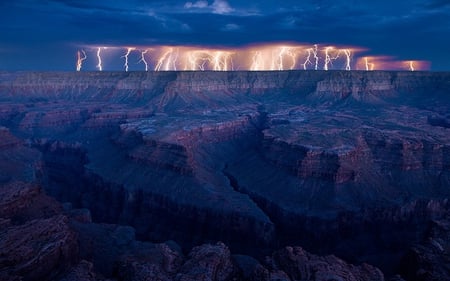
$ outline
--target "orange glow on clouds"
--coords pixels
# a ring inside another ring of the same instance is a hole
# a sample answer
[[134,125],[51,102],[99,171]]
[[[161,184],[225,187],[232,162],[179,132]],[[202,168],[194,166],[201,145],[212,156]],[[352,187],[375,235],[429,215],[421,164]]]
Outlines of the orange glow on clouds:
[[426,61],[411,60],[407,61],[395,60],[394,58],[386,56],[368,56],[362,57],[357,59],[356,66],[356,70],[364,70],[368,71],[379,70],[398,70],[415,71],[428,70],[430,67],[430,63]]
[[[385,56],[363,56],[367,49],[350,46],[338,46],[314,44],[289,44],[278,43],[274,44],[254,45],[238,48],[207,48],[191,46],[167,46],[133,47],[112,46],[108,47],[92,47],[88,46],[85,48],[95,53],[92,59],[96,60],[98,70],[103,71],[102,54],[108,50],[121,50],[122,54],[119,59],[124,60],[124,70],[128,72],[131,53],[135,52],[138,59],[135,63],[139,63],[144,66],[144,71],[173,71],[177,70],[188,71],[233,71],[238,70],[261,71],[269,70],[273,71],[292,70],[402,70],[408,71],[427,70],[431,66],[428,62],[412,60],[401,61]],[[77,53],[77,70],[80,71],[83,63],[87,58],[84,51]]]

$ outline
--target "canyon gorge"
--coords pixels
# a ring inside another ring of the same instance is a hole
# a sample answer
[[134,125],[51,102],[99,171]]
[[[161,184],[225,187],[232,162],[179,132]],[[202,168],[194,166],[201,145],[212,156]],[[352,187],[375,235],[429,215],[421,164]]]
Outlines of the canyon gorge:
[[0,280],[350,280],[450,280],[450,72],[347,71],[167,72],[0,72]]

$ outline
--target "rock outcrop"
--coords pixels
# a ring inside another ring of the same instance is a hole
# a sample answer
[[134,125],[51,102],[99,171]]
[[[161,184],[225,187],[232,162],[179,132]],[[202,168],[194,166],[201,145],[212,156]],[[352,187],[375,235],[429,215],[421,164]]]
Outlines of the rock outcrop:
[[70,228],[68,220],[62,213],[59,203],[45,195],[40,187],[35,183],[28,183],[16,181],[13,181],[0,185],[0,280],[43,280],[54,277],[71,266],[77,252],[76,233]]
[[447,280],[450,275],[450,222],[447,215],[447,219],[432,222],[426,238],[422,243],[414,246],[410,250],[403,259],[402,264],[402,275],[408,280],[419,280],[423,281],[440,280]]
[[384,277],[380,270],[372,266],[365,264],[358,266],[349,265],[335,256],[330,256],[320,257],[311,254],[298,247],[285,247],[285,248],[274,253],[272,259],[269,261],[275,269],[281,269],[293,280],[357,280],[384,280]]
[[232,256],[228,247],[222,243],[201,245],[194,248],[185,256],[177,244],[173,242],[155,244],[147,242],[136,241],[134,229],[130,227],[105,224],[91,223],[88,210],[71,209],[68,203],[63,208],[55,201],[45,195],[39,187],[24,183],[14,182],[0,188],[0,202],[2,207],[0,215],[0,280],[60,280],[64,281],[79,280],[106,281],[111,280],[207,280],[216,281],[239,280],[273,280],[281,278],[285,280],[328,280],[333,277],[349,280],[384,280],[381,271],[369,265],[353,266],[333,256],[323,257],[312,255],[298,247],[287,247],[274,253],[271,257],[267,257],[263,264],[249,257],[250,263],[242,262],[243,258]]

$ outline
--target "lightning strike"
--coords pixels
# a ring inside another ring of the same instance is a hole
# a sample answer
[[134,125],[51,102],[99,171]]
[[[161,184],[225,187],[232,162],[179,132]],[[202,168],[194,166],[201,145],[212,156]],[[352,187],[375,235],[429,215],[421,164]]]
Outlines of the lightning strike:
[[263,60],[262,57],[262,53],[259,51],[255,51],[252,57],[252,63],[250,69],[250,70],[254,71],[258,71],[262,69],[263,66],[262,65]]
[[147,73],[148,69],[148,62],[146,61],[145,54],[149,53],[148,52],[148,49],[144,49],[146,50],[141,51],[141,59],[137,62],[140,63],[142,62],[145,66],[145,70]]
[[375,65],[374,63],[370,63],[369,60],[369,59],[370,58],[366,57],[364,58],[366,71],[373,71],[375,69]]
[[130,47],[128,47],[126,52],[124,56],[120,57],[125,59],[124,67],[126,72],[128,72],[129,68],[129,64],[128,66],[129,60],[129,56],[132,51],[136,50],[136,48]]
[[339,52],[334,56],[330,55],[330,51],[331,52],[336,49],[335,48],[330,46],[324,49],[325,56],[324,63],[324,70],[329,70],[329,68],[332,64],[332,61],[338,59],[339,57]]
[[76,69],[77,71],[81,71],[82,65],[84,60],[85,61],[87,58],[87,56],[85,51],[83,50],[77,52],[77,62]]
[[186,63],[184,71],[185,70],[190,70],[192,71],[197,69],[197,68],[201,69],[200,68],[197,62],[197,58],[194,54],[193,52],[189,53],[188,53],[187,57],[188,63]]
[[318,46],[319,45],[315,44],[313,49],[312,50],[315,61],[315,70],[318,70],[319,61],[318,52]]
[[311,59],[312,52],[312,48],[308,48],[307,50],[306,48],[307,55],[305,60],[303,64],[302,65],[304,70],[307,70],[307,66],[310,65],[312,65],[312,63],[310,59]]
[[351,70],[351,50],[347,49],[345,49],[341,51],[345,52],[344,53],[346,57],[346,61],[345,68],[348,72],[349,71]]
[[168,55],[169,57],[172,52],[173,52],[173,48],[171,48],[163,54],[159,59],[157,64],[156,65],[154,70],[157,71],[161,71],[164,63],[167,59]]
[[166,52],[164,52],[162,56],[158,59],[158,63],[155,67],[155,71],[171,71],[169,70],[176,71],[177,69],[177,62],[179,54],[179,50],[180,49],[171,47],[172,48],[168,48]]
[[213,70],[218,71],[225,71],[231,70],[233,69],[228,66],[232,64],[231,54],[230,52],[220,51],[215,51],[212,56]]
[[222,71],[227,70],[227,68],[226,57],[224,60],[222,57],[222,52],[219,51],[215,53],[212,60],[214,66],[213,69],[215,71]]
[[204,71],[208,60],[203,50],[192,50],[187,52],[187,61],[186,63],[185,70],[189,70],[193,71],[197,70]]
[[[290,57],[291,61],[291,67],[290,65],[289,70],[292,70],[296,68],[297,60],[297,50],[292,47],[285,47],[285,56]],[[285,68],[281,69],[284,70],[284,69]]]
[[[97,52],[97,57],[98,63],[96,67],[97,67],[99,71],[103,71],[102,61],[101,54],[102,47],[98,47]],[[105,47],[102,48],[105,49]]]
[[279,68],[277,69],[277,62],[276,64],[277,56],[277,52],[276,50],[272,50],[271,53],[271,59],[270,70],[272,71],[276,70],[280,70]]
[[[177,47],[176,51],[172,57],[171,62],[170,60],[172,67],[172,69],[176,71],[177,69],[177,62],[179,54],[179,50]],[[168,70],[170,70],[170,66],[168,63],[168,67],[165,68]]]
[[281,47],[277,54],[277,50],[274,51],[275,55],[276,54],[274,57],[273,57],[271,70],[282,70],[284,69],[283,64],[283,59],[287,48],[283,46],[284,47]]
[[[140,57],[138,63],[143,63],[146,71],[152,70],[157,71],[174,71],[178,70],[195,71],[221,71],[244,70],[259,71],[268,70],[279,71],[300,69],[307,70],[345,70],[349,71],[353,69],[370,71],[375,69],[380,70],[408,70],[412,71],[429,69],[429,63],[425,61],[413,60],[405,61],[386,56],[375,55],[363,56],[357,56],[363,52],[368,52],[368,49],[350,46],[322,46],[318,44],[268,44],[264,45],[254,45],[238,48],[206,48],[191,46],[153,46],[149,47],[143,46],[139,47]],[[129,71],[130,55],[138,48],[128,47],[111,46],[112,54],[121,48],[127,50],[120,58],[124,59],[124,71]],[[103,71],[102,51],[107,47],[94,47],[91,51],[96,52],[97,62],[96,69]],[[83,66],[83,62],[87,59],[86,52],[80,50],[77,54],[76,70],[80,71]],[[152,56],[146,55],[152,50]]]

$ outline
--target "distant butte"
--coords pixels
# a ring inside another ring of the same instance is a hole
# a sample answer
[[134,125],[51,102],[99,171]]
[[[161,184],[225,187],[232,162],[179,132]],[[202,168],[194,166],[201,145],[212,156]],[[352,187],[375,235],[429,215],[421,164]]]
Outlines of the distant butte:
[[245,280],[449,280],[450,270],[450,72],[337,71],[206,72],[0,72],[0,280],[105,280]]

